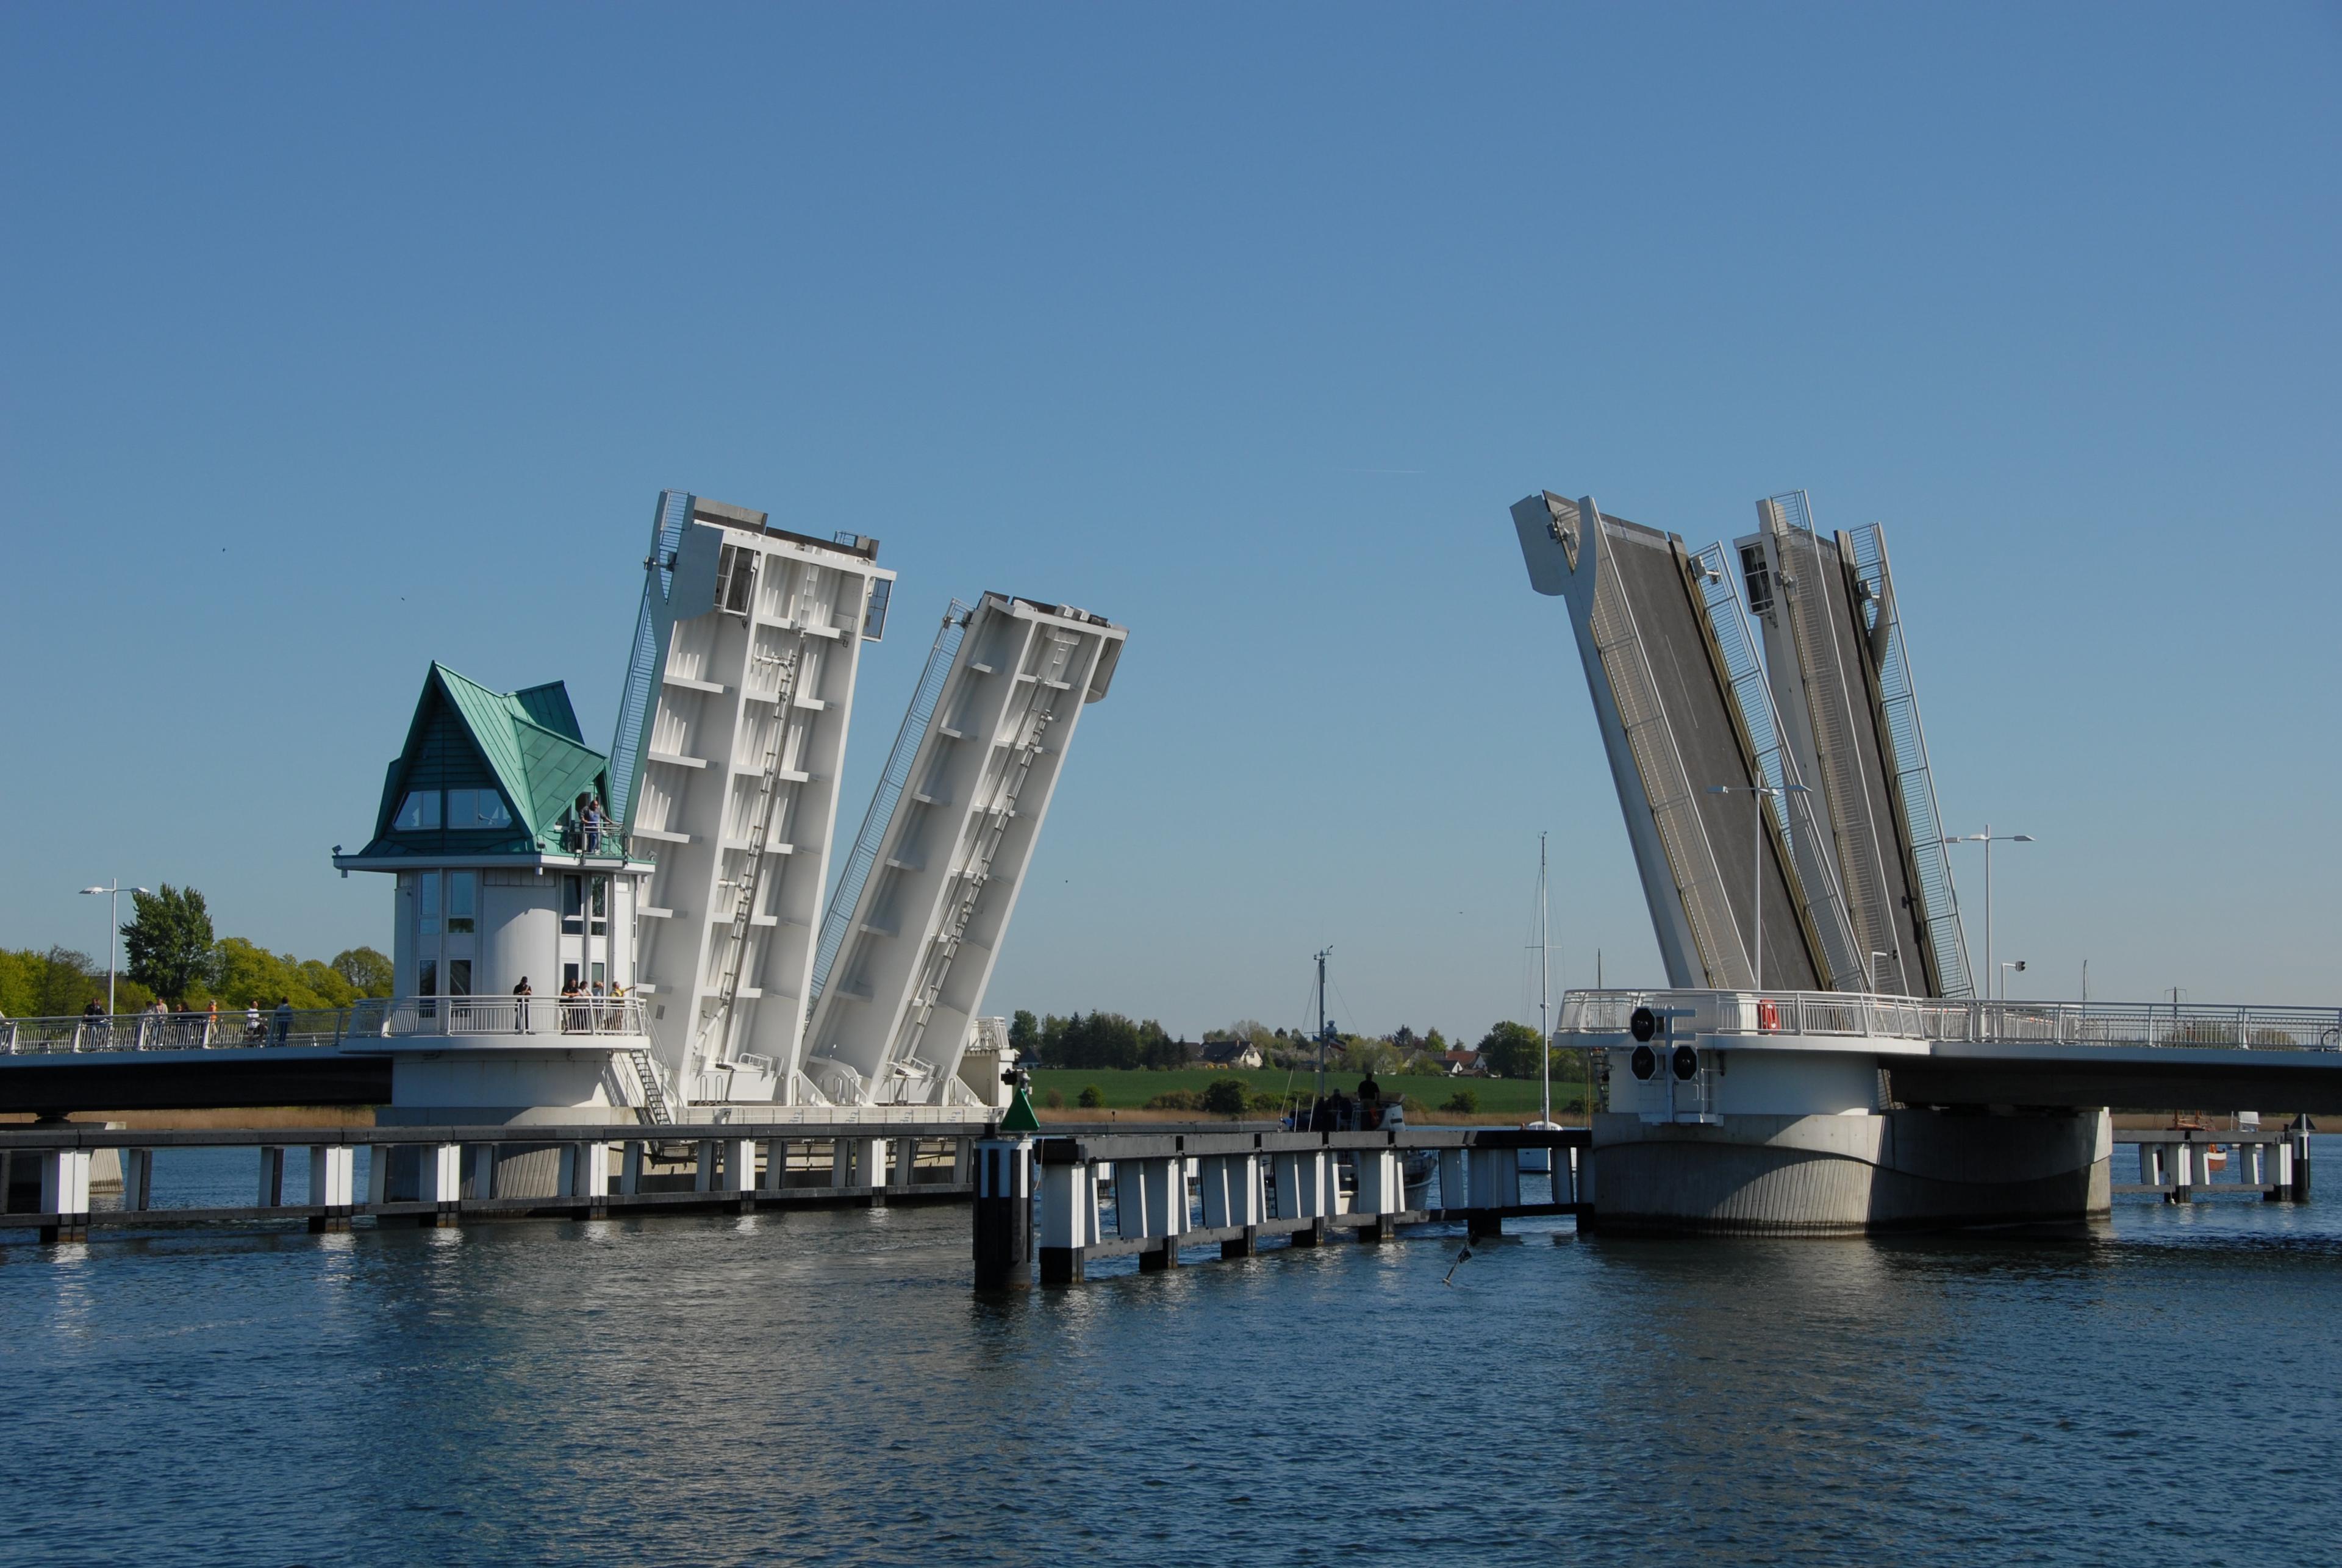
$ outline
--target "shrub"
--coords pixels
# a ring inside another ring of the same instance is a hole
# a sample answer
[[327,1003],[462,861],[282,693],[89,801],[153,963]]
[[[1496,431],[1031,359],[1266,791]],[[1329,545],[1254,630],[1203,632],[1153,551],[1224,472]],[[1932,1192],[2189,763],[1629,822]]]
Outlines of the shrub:
[[1077,1097],[1077,1103],[1080,1107],[1091,1109],[1101,1108],[1105,1105],[1105,1098],[1102,1089],[1094,1084],[1081,1088]]
[[1264,1091],[1253,1092],[1249,1098],[1248,1108],[1256,1113],[1281,1114],[1284,1103],[1280,1095]]
[[1476,1092],[1467,1088],[1457,1090],[1441,1108],[1444,1112],[1470,1114],[1477,1113],[1480,1104]]
[[1045,1107],[1052,1109],[1062,1109],[1066,1103],[1064,1094],[1059,1090],[1052,1088],[1044,1092],[1043,1104]]
[[1156,1094],[1145,1103],[1145,1108],[1155,1110],[1183,1110],[1191,1111],[1204,1108],[1204,1098],[1196,1092],[1187,1090],[1173,1090]]
[[1213,1082],[1203,1091],[1199,1100],[1199,1109],[1211,1114],[1233,1116],[1241,1115],[1247,1107],[1248,1097],[1246,1084],[1235,1078],[1221,1078]]

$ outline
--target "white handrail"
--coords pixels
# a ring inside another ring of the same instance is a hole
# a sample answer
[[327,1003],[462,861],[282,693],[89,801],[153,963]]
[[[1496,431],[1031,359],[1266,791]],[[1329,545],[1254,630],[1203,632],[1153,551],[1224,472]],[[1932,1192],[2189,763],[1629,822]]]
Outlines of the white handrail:
[[1922,1040],[2270,1050],[2342,1050],[2342,1008],[2284,1005],[2130,1003],[1997,1002],[1839,993],[1693,990],[1573,990],[1564,995],[1556,1036],[1624,1034],[1636,1007],[1671,1010],[1694,1031],[1706,1034],[1873,1037]]

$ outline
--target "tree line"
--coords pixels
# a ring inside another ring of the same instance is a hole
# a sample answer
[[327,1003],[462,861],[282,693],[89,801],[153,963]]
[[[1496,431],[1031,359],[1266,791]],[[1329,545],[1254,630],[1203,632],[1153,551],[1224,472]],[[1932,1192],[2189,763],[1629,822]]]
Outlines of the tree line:
[[[329,961],[275,954],[242,937],[216,937],[203,894],[193,888],[176,889],[166,884],[152,893],[133,894],[134,918],[121,928],[124,958],[115,988],[117,1012],[140,1012],[158,997],[174,1008],[272,1006],[286,998],[297,1008],[342,1008],[363,997],[387,996],[392,988],[393,966],[389,957],[366,945],[345,950]],[[62,1016],[80,1013],[91,1001],[105,1004],[107,984],[105,963],[58,944],[46,949],[0,950],[0,1013],[12,1017]]]
[[[1157,1023],[1105,1011],[1060,1016],[1017,1010],[1011,1022],[1010,1044],[1029,1064],[1053,1068],[1176,1068],[1191,1065],[1201,1048],[1173,1037]],[[1450,1042],[1436,1028],[1421,1035],[1406,1025],[1379,1037],[1337,1033],[1326,1044],[1328,1066],[1337,1071],[1362,1074],[1446,1074]],[[1246,1042],[1259,1051],[1266,1065],[1308,1070],[1316,1065],[1318,1045],[1314,1036],[1303,1030],[1273,1029],[1251,1018],[1204,1032],[1202,1045]],[[1493,1076],[1527,1079],[1538,1076],[1539,1035],[1535,1026],[1506,1020],[1487,1030],[1475,1048]],[[1576,1053],[1556,1050],[1550,1065],[1556,1077],[1575,1077],[1579,1070]]]

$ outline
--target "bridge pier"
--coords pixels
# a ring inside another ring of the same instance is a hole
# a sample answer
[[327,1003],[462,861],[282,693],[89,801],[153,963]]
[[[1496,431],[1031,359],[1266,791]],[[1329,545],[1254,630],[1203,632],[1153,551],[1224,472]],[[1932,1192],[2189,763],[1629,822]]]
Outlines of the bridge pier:
[[1032,1251],[1031,1217],[1031,1143],[1029,1139],[987,1139],[975,1145],[976,1188],[974,1203],[975,1283],[982,1290],[1026,1284]]
[[562,1195],[576,1202],[578,1218],[597,1219],[607,1215],[609,1147],[606,1142],[573,1142],[563,1146],[558,1183]]
[[1405,1209],[1403,1166],[1396,1148],[1356,1150],[1353,1156],[1356,1188],[1351,1213],[1375,1215],[1373,1223],[1357,1227],[1357,1241],[1370,1244],[1394,1240],[1396,1234],[1396,1215]]
[[435,1212],[420,1216],[417,1223],[424,1228],[453,1227],[460,1223],[463,1145],[456,1144],[442,1144],[423,1146],[417,1201],[435,1204]]
[[756,1189],[759,1194],[777,1193],[786,1188],[789,1157],[790,1142],[784,1138],[773,1138],[766,1142],[765,1163],[756,1179]]
[[1327,1231],[1325,1222],[1334,1210],[1334,1200],[1328,1192],[1333,1177],[1332,1164],[1324,1148],[1300,1151],[1279,1151],[1271,1155],[1276,1213],[1278,1219],[1296,1219],[1317,1222],[1291,1234],[1291,1244],[1296,1248],[1321,1245]]
[[[355,1202],[355,1148],[345,1144],[313,1144],[309,1146],[308,1203],[325,1209],[325,1213],[309,1217],[308,1229],[315,1233],[347,1232]],[[125,1203],[130,1194],[125,1187]]]
[[154,1159],[155,1151],[147,1148],[134,1148],[125,1151],[123,1205],[125,1210],[139,1211],[151,1207]]
[[39,1151],[42,1213],[55,1216],[53,1222],[39,1228],[39,1239],[45,1243],[86,1240],[89,1224],[91,1152],[85,1149],[62,1148]]
[[1221,1242],[1222,1259],[1255,1256],[1259,1226],[1266,1217],[1260,1158],[1257,1154],[1201,1155],[1196,1164],[1205,1230],[1241,1228],[1243,1235]]
[[1085,1278],[1085,1250],[1102,1240],[1098,1213],[1099,1200],[1096,1166],[1088,1161],[1076,1160],[1064,1164],[1043,1164],[1038,1251],[1040,1278],[1043,1284],[1078,1283]]

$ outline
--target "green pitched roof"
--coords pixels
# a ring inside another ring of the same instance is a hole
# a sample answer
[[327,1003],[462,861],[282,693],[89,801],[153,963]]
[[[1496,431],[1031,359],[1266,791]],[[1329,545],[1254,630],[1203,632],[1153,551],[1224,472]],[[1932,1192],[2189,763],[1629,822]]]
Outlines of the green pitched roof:
[[557,681],[512,693],[497,693],[437,663],[432,664],[401,754],[388,769],[374,843],[366,852],[400,853],[404,845],[384,842],[414,767],[430,734],[433,718],[443,712],[454,719],[512,807],[518,833],[497,848],[521,854],[562,847],[561,819],[582,793],[606,796],[606,757],[585,745],[564,685]]

